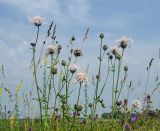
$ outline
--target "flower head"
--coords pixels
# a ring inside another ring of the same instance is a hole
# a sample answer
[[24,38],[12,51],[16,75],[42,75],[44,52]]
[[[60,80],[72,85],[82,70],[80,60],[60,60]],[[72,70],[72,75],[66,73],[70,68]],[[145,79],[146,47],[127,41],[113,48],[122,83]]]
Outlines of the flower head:
[[125,129],[128,131],[132,130],[131,129],[130,125],[128,124],[130,123],[126,123],[125,125]]
[[117,46],[113,47],[111,49],[112,54],[117,55],[115,54],[120,54],[121,51],[120,50]]
[[82,55],[82,50],[80,49],[75,49],[74,52],[75,57],[83,56]]
[[76,80],[81,83],[87,83],[88,80],[87,75],[87,74],[83,72],[79,72],[76,77]]
[[82,125],[83,123],[85,125],[87,122],[88,121],[84,118],[82,121]]
[[122,37],[115,42],[118,43],[118,47],[122,47],[120,48],[125,49],[129,44],[133,42],[134,41],[130,38],[126,37]]
[[132,100],[132,105],[134,108],[141,109],[142,107],[142,105],[140,101],[138,100],[134,100],[133,102]]
[[49,45],[47,49],[48,50],[48,54],[53,54],[57,49],[57,47],[53,45]]
[[39,16],[34,16],[36,17],[32,17],[31,20],[32,24],[34,24],[36,26],[40,26],[45,23],[45,19],[43,17]]
[[77,71],[78,67],[76,64],[71,64],[70,67],[70,71],[71,73],[75,73]]
[[137,118],[137,115],[136,114],[132,114],[131,116],[131,120],[132,122],[136,122]]

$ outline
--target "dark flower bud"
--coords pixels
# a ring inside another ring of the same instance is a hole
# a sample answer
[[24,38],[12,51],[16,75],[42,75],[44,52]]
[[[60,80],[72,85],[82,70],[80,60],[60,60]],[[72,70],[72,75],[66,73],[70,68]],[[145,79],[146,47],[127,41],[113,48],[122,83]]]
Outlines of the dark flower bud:
[[104,34],[102,32],[99,37],[102,39],[104,38]]
[[76,103],[74,106],[75,111],[76,110],[78,110],[78,105]]
[[116,57],[119,61],[121,59],[121,55],[120,54],[116,54]]
[[116,101],[116,105],[119,106],[122,104],[122,101]]
[[80,105],[78,105],[77,111],[82,111],[83,107]]
[[73,49],[71,49],[70,52],[73,53]]
[[96,78],[99,79],[100,79],[100,75],[96,75]]
[[126,41],[121,41],[120,45],[122,49],[124,49],[128,46],[127,45]]
[[111,56],[110,54],[109,59],[111,59],[112,61],[113,57],[112,54]]
[[59,54],[62,48],[62,46],[60,45],[58,45],[58,54]]
[[84,124],[85,125],[87,121],[85,118],[84,118],[82,122],[82,124]]
[[77,116],[80,116],[80,114],[81,113],[77,112]]
[[73,35],[71,39],[73,41],[75,41],[75,37]]
[[58,112],[59,109],[57,108],[55,108],[54,111]]
[[61,62],[62,66],[66,66],[66,61],[65,60],[61,60],[63,61]]
[[108,46],[106,45],[105,46],[104,44],[103,49],[105,52],[108,48]]
[[87,106],[92,107],[93,106],[92,103],[88,103],[90,104]]
[[107,52],[107,55],[110,56],[110,52]]
[[36,45],[36,43],[31,43],[31,46],[35,47]]
[[149,95],[147,95],[147,97],[149,100],[151,96]]
[[56,38],[56,36],[51,36],[51,37],[54,41]]
[[51,72],[53,75],[57,74],[57,68],[53,68],[55,67],[51,68]]
[[126,71],[128,71],[128,66],[124,66],[124,71],[128,72]]
[[75,57],[78,57],[82,55],[82,51],[79,49],[75,49],[74,52]]
[[128,104],[128,100],[126,99],[124,99],[124,105],[127,105]]

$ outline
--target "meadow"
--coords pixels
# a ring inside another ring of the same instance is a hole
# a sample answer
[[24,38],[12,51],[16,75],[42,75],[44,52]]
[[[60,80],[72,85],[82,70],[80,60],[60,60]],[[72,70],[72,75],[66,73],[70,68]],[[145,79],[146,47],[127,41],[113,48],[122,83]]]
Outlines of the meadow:
[[[89,69],[89,65],[85,65],[81,69],[78,64],[81,57],[84,57],[83,50],[75,46],[76,40],[76,36],[71,36],[67,49],[63,50],[63,47],[57,39],[56,32],[57,27],[55,23],[51,22],[47,31],[46,37],[44,41],[39,41],[39,35],[45,21],[42,17],[36,16],[31,19],[32,25],[36,31],[35,40],[30,43],[32,57],[29,69],[30,68],[33,78],[33,89],[27,94],[23,93],[20,97],[20,91],[23,87],[23,80],[19,83],[15,89],[15,92],[11,92],[1,80],[0,83],[0,131],[133,131],[131,130],[140,131],[156,131],[160,130],[159,123],[160,125],[160,109],[153,107],[152,97],[155,93],[159,93],[158,91],[160,86],[159,77],[156,77],[156,86],[151,93],[148,90],[148,85],[150,73],[154,59],[153,57],[149,62],[147,66],[146,87],[142,97],[144,101],[136,99],[129,103],[130,95],[133,91],[132,82],[128,80],[128,70],[131,70],[128,66],[123,64],[123,60],[126,54],[126,51],[133,42],[132,38],[122,37],[118,39],[113,47],[109,47],[104,40],[105,35],[101,32],[95,39],[99,39],[99,44],[97,44],[97,49],[99,53],[96,59],[99,67],[94,67],[97,73],[91,79],[88,71]],[[89,27],[84,34],[83,42],[87,41],[89,31]],[[103,93],[112,95],[110,100],[103,99]],[[31,116],[36,112],[32,112],[33,108],[32,106],[36,106],[38,116],[36,117]],[[4,74],[5,71],[2,63],[1,68],[1,77],[5,79]],[[74,104],[70,102],[71,96],[76,93],[75,102]],[[3,104],[4,94],[7,94],[9,101]],[[106,112],[101,114],[98,111],[98,107],[106,109]],[[111,88],[111,92],[104,92],[105,88],[108,88],[108,84]],[[37,44],[41,44],[40,53],[37,53]],[[88,90],[88,88],[92,89],[93,94],[92,96]],[[122,94],[125,91],[128,97],[123,97]],[[82,94],[84,95],[83,99],[83,103],[81,102]],[[64,57],[63,52],[69,55]],[[105,70],[101,67],[105,64]],[[112,104],[106,106],[106,102]],[[73,91],[73,87],[78,89]],[[30,104],[34,101],[35,104]],[[19,99],[21,96],[21,103]],[[106,75],[102,75],[103,72]],[[89,84],[92,87],[88,87]],[[108,107],[110,111],[107,111]]]

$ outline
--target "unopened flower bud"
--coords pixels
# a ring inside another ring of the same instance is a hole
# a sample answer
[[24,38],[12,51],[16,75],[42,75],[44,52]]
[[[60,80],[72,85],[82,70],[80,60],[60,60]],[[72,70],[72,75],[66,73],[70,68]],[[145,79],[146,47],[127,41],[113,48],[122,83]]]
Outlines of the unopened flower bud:
[[121,55],[120,54],[116,54],[116,57],[119,61],[121,59]]
[[73,35],[71,39],[73,41],[75,41],[75,37]]
[[127,105],[128,104],[128,100],[126,99],[124,99],[124,105]]
[[149,100],[151,96],[149,95],[147,95],[147,97]]
[[35,47],[36,45],[36,43],[31,43],[31,46]]
[[122,104],[122,101],[116,101],[116,105],[119,106]]
[[124,66],[124,71],[128,72],[126,71],[128,71],[128,66]]
[[62,66],[66,66],[66,61],[65,60],[61,60],[63,61],[61,62]]
[[102,32],[99,37],[102,39],[104,38],[104,34]]
[[100,79],[100,75],[96,75],[96,78],[99,79]]
[[103,49],[105,52],[108,48],[108,46],[106,45],[105,46],[104,44]]
[[92,107],[93,106],[92,103],[88,103],[90,104],[87,106]]
[[80,105],[78,105],[77,111],[82,111],[83,107]]
[[57,74],[57,68],[53,68],[55,67],[51,68],[51,72],[53,75]]
[[112,54],[111,56],[110,54],[109,59],[111,59],[112,61],[113,57]]
[[75,57],[78,57],[82,55],[82,51],[79,49],[75,49],[74,52]]

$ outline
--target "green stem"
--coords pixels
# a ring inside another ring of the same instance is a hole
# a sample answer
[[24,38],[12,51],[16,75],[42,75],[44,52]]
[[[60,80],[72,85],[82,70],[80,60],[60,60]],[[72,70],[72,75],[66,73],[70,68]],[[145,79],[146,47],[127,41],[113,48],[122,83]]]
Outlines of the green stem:
[[101,72],[102,56],[102,38],[101,40],[100,49],[99,60],[99,64],[98,73],[98,77],[96,82],[96,86],[94,98],[94,102],[93,107],[94,105],[93,110],[93,115],[95,115],[97,104],[98,100],[97,102],[98,93],[99,81],[99,80]]
[[36,86],[37,93],[38,97],[39,104],[40,112],[41,126],[42,128],[42,108],[40,96],[38,83],[37,78],[36,64],[35,57],[35,52],[33,49],[33,56],[34,70],[34,79]]

